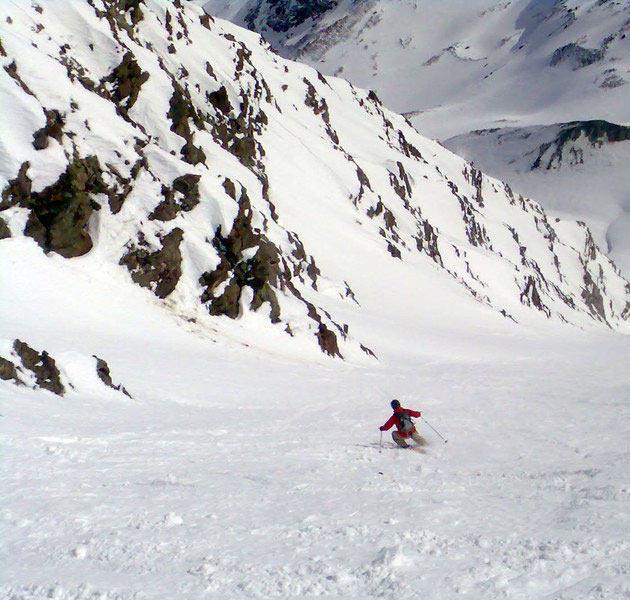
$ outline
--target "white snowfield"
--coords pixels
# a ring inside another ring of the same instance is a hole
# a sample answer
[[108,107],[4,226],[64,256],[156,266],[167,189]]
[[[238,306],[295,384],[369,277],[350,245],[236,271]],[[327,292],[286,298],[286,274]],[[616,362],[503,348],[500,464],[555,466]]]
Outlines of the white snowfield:
[[[414,131],[366,92],[275,56],[257,36],[175,2],[147,0],[136,9],[99,0],[0,3],[0,100],[7,116],[0,121],[0,216],[10,236],[0,239],[0,499],[0,597],[9,600],[171,600],[276,598],[617,600],[630,597],[628,504],[630,356],[628,284],[596,246],[584,225],[548,218],[541,208]],[[418,450],[398,450],[378,429],[389,417],[392,397],[423,415],[448,443],[419,418],[417,425],[429,444]],[[97,205],[69,215],[86,221],[75,240],[86,252],[64,259],[70,218],[56,222],[53,205],[37,222],[36,204],[70,197],[80,205],[82,188]],[[180,235],[181,273],[167,270],[141,288],[131,275],[154,275],[120,263],[132,253],[139,262],[167,253],[164,240]],[[65,396],[37,388],[38,370],[54,361]],[[281,274],[259,286],[257,269],[271,255]],[[236,318],[218,311],[229,289],[239,291]],[[320,324],[336,334],[340,353],[323,352]],[[40,357],[30,370],[16,340],[25,342]],[[97,375],[98,359],[106,361],[111,375],[115,390]],[[201,285],[221,270],[227,274],[216,287]]]
[[[54,355],[64,374],[94,354],[107,358],[114,378],[131,392],[133,400],[88,381],[61,397],[1,382],[2,506],[1,597],[14,600],[327,598],[352,600],[362,598],[618,600],[630,595],[629,489],[630,447],[628,337],[555,325],[521,327],[461,298],[447,309],[426,305],[421,294],[400,301],[400,311],[387,315],[375,310],[364,326],[380,337],[380,362],[357,364],[293,353],[281,342],[265,353],[189,331],[162,308],[148,302],[149,291],[120,286],[112,299],[109,273],[88,274],[44,257],[32,242],[30,248],[0,246],[4,275],[0,307],[5,335],[22,336]],[[449,441],[445,444],[421,419],[416,422],[429,445],[422,452],[395,449],[387,432],[379,453],[379,427],[389,417],[391,397],[416,410]]]

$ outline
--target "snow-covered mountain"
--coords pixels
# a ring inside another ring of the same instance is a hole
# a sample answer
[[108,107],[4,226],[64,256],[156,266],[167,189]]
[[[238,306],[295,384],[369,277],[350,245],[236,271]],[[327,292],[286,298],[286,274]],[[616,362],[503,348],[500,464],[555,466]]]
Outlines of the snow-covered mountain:
[[[255,34],[204,15],[198,7],[170,0],[19,0],[0,2],[0,343],[0,529],[1,599],[130,600],[297,598],[440,600],[447,598],[594,600],[629,596],[627,521],[629,347],[629,286],[596,246],[586,226],[547,215],[539,206],[417,132],[369,92],[279,57]],[[427,444],[413,450],[398,450],[379,426],[389,418],[393,398],[423,413],[416,423]]]
[[[281,336],[313,339],[330,356],[379,353],[372,340],[355,337],[343,315],[350,309],[360,311],[364,300],[357,287],[366,274],[366,265],[382,261],[386,271],[401,260],[420,272],[438,270],[444,286],[454,281],[473,298],[510,319],[521,320],[529,312],[578,324],[597,322],[626,331],[630,314],[630,286],[600,251],[583,223],[549,220],[538,204],[522,197],[415,131],[403,118],[385,109],[375,95],[276,56],[258,36],[223,22],[216,22],[196,8],[160,2],[122,6],[74,1],[17,11],[7,4],[3,39],[2,95],[7,111],[1,149],[3,244],[36,245],[46,254],[57,254],[92,271],[106,266],[152,292],[178,317],[210,328],[220,318],[255,322]],[[372,270],[373,286],[384,276]]]
[[595,238],[623,273],[630,273],[630,161],[630,128],[599,120],[534,127],[504,128],[476,131],[449,139],[444,144],[460,155],[474,161],[477,167],[509,181],[514,188],[534,197],[544,199],[545,209],[566,219],[570,215],[578,215],[587,222]]
[[475,129],[511,125],[530,125],[593,119],[623,122],[628,120],[626,83],[630,80],[630,7],[627,2],[588,0],[473,0],[448,2],[421,0],[355,2],[351,0],[311,3],[294,0],[273,3],[266,0],[210,0],[204,5],[210,13],[226,17],[261,32],[279,51],[315,66],[324,73],[340,73],[358,86],[376,90],[388,107],[411,116],[413,122],[424,134],[442,139]]
[[[509,183],[519,193],[535,197],[544,207],[586,221],[594,231],[597,242],[606,248],[624,273],[630,273],[630,252],[624,240],[630,236],[627,220],[630,200],[622,183],[628,170],[626,144],[598,141],[583,162],[566,162],[563,174],[555,170],[524,172],[519,165],[535,150],[527,142],[517,151],[518,140],[526,133],[543,144],[553,142],[552,131],[574,124],[603,120],[620,127],[630,124],[628,93],[630,77],[630,5],[626,1],[566,0],[481,0],[445,2],[431,0],[394,2],[374,0],[364,2],[340,1],[319,4],[309,13],[303,9],[310,4],[296,1],[270,2],[259,0],[209,0],[205,5],[208,11],[261,32],[282,54],[300,59],[327,74],[341,74],[357,85],[376,90],[386,106],[406,114],[422,133],[439,139],[448,147],[466,157],[483,170]],[[478,131],[492,130],[481,146]],[[512,148],[509,158],[505,152],[508,137]],[[513,160],[516,151],[523,160]]]

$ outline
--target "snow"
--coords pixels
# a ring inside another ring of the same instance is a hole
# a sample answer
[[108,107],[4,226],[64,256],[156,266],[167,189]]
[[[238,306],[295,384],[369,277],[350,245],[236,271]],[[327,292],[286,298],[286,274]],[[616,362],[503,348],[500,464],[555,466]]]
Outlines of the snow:
[[[630,205],[630,174],[626,166],[630,160],[630,142],[600,142],[592,144],[583,136],[563,149],[563,162],[546,169],[548,159],[540,170],[531,168],[543,145],[552,141],[560,131],[559,126],[524,128],[503,128],[493,131],[474,132],[446,140],[445,145],[458,154],[475,162],[478,168],[508,182],[512,188],[539,200],[551,214],[564,218],[574,218],[587,222],[597,241],[624,274],[630,273],[630,239],[628,232]],[[571,152],[576,153],[571,161]]]
[[[628,470],[630,459],[628,336],[557,326],[519,328],[502,319],[470,321],[468,329],[451,329],[440,319],[431,328],[407,298],[407,311],[392,316],[374,310],[368,322],[384,342],[379,362],[358,364],[311,358],[278,345],[275,356],[225,341],[215,343],[175,322],[163,307],[147,305],[144,291],[129,286],[122,298],[104,295],[111,273],[97,273],[87,281],[80,268],[67,268],[67,261],[44,259],[33,243],[13,243],[0,257],[4,266],[14,258],[15,270],[4,270],[13,293],[0,296],[8,336],[18,331],[68,365],[69,352],[101,355],[134,397],[103,393],[95,381],[85,381],[63,398],[1,383],[2,438],[3,598],[145,598],[437,598],[622,598],[628,594]],[[446,445],[421,419],[418,426],[429,444],[421,453],[395,449],[387,432],[380,452],[378,426],[388,418],[391,397],[423,412],[423,417],[449,441]],[[404,338],[395,321],[406,327]]]
[[[67,392],[63,398],[38,388],[27,374],[21,387],[0,379],[0,565],[0,597],[13,600],[332,598],[355,598],[613,599],[629,597],[628,470],[630,459],[628,321],[622,314],[627,290],[603,256],[587,261],[588,232],[576,223],[554,220],[555,248],[562,270],[553,267],[545,216],[534,201],[510,202],[503,184],[483,176],[484,205],[475,212],[496,249],[469,244],[459,202],[448,189],[449,181],[472,199],[476,190],[462,171],[470,165],[409,128],[405,133],[426,159],[414,161],[395,145],[405,121],[367,101],[367,94],[339,80],[320,81],[312,69],[270,57],[255,35],[219,21],[211,32],[186,19],[193,36],[204,34],[207,46],[176,39],[177,57],[168,54],[160,20],[165,3],[148,2],[138,38],[162,48],[163,65],[144,47],[120,34],[151,75],[129,117],[147,128],[145,156],[150,168],[140,173],[120,212],[113,214],[106,203],[88,224],[95,247],[83,256],[66,260],[23,235],[27,208],[2,210],[13,237],[0,240],[0,357],[18,362],[12,348],[18,338],[55,359]],[[121,60],[120,48],[85,3],[44,4],[45,34],[31,30],[34,7],[17,12],[2,39],[6,51],[21,48],[19,72],[38,94],[37,105],[0,71],[2,90],[14,90],[7,109],[17,116],[14,138],[0,138],[2,189],[24,160],[37,160],[35,190],[55,180],[65,167],[64,152],[94,153],[127,176],[138,156],[132,148],[139,129],[117,115],[113,105],[65,77],[46,79],[45,66],[69,31],[84,26],[89,35],[71,38],[92,77],[101,77]],[[267,233],[289,261],[297,235],[322,271],[316,286],[300,285],[304,299],[350,328],[343,360],[325,355],[314,341],[304,303],[289,294],[281,295],[283,324],[270,324],[267,305],[250,311],[251,289],[244,290],[240,318],[211,317],[199,302],[199,275],[220,260],[207,238],[219,225],[229,231],[238,208],[222,186],[229,175],[237,190],[249,189],[255,227],[269,220]],[[225,84],[232,99],[264,80],[272,89],[276,108],[263,104],[270,123],[260,135],[278,221],[272,221],[256,175],[201,131],[194,134],[208,155],[208,167],[184,164],[176,154],[183,143],[167,122],[170,71],[186,64],[194,99]],[[140,231],[151,244],[172,225],[185,229],[182,276],[174,293],[163,300],[133,282],[118,260]],[[514,227],[537,269],[579,299],[586,270],[603,285],[616,330],[545,296],[559,316],[553,320],[521,303],[518,277],[529,274],[508,225]],[[201,203],[166,226],[147,218],[161,197],[160,185],[186,173],[200,174]],[[409,202],[440,228],[440,251],[453,276],[412,246],[419,224],[390,184],[402,164],[410,179]],[[418,425],[429,445],[419,450],[401,451],[377,428],[388,419],[393,397],[424,414]],[[65,111],[73,138],[35,152],[31,133],[43,125],[40,105]],[[383,222],[366,214],[379,200],[395,215],[404,261],[391,257],[379,232]],[[325,101],[340,144],[331,144],[323,119],[304,104],[306,78]],[[257,74],[234,75],[232,44],[226,32],[250,45]],[[95,374],[96,356],[108,363],[113,381],[132,395],[106,387]],[[359,165],[374,186],[359,201]],[[84,47],[96,35],[109,50],[91,55]],[[492,302],[478,301],[461,282],[492,296]],[[209,56],[218,80],[200,78]],[[499,306],[514,312],[520,323],[501,316]],[[42,54],[27,42],[31,35],[46,48]],[[360,350],[359,342],[371,347],[378,360]],[[71,97],[80,107],[73,112],[66,106]]]
[[[629,9],[626,2],[598,2],[594,0],[581,0],[568,4],[544,0],[504,2],[496,0],[450,1],[425,0],[398,2],[377,1],[361,3],[342,2],[315,21],[310,20],[284,33],[271,31],[264,20],[266,5],[255,25],[268,41],[283,52],[311,64],[327,74],[341,74],[358,86],[377,90],[385,105],[396,111],[413,113],[413,122],[423,134],[443,139],[475,129],[497,126],[506,121],[510,124],[524,126],[593,118],[606,118],[614,122],[627,122],[629,118],[624,87],[606,89],[599,87],[607,70],[613,68],[623,80],[629,69],[626,32]],[[603,61],[575,70],[565,66],[551,67],[549,63],[555,50],[575,42],[585,48],[598,49],[610,37]],[[209,13],[244,25],[248,8],[257,3],[246,0],[209,0],[203,5]],[[327,28],[337,22],[340,31],[332,35]]]

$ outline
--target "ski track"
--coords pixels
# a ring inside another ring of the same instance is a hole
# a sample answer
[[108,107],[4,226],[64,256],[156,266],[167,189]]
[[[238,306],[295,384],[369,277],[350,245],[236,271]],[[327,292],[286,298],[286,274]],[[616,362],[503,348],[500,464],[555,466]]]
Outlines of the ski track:
[[[383,373],[339,367],[336,373],[273,366],[254,374],[286,391],[258,405],[251,397],[235,408],[158,402],[57,399],[45,393],[10,391],[3,406],[3,561],[8,575],[0,596],[7,599],[252,598],[487,598],[620,599],[630,597],[628,522],[628,379],[605,382],[606,360],[592,366],[603,374],[599,379],[558,358],[493,366],[489,363],[449,364],[391,368],[391,374],[410,390],[402,403],[424,409],[426,418],[450,439],[446,445],[419,419],[420,428],[429,443],[424,454],[392,448],[388,432],[380,453],[378,427],[388,416],[386,400],[359,404],[366,379],[382,377]],[[429,395],[423,402],[411,390],[422,390]]]

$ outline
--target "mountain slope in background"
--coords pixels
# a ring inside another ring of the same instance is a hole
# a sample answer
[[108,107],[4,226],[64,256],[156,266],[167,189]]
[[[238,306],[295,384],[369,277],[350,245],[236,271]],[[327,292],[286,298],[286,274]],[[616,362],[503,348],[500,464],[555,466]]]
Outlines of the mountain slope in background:
[[[395,264],[404,262],[411,273],[438,273],[437,284],[428,294],[439,299],[453,283],[475,300],[518,322],[532,312],[581,325],[597,322],[626,331],[630,317],[630,287],[597,247],[585,226],[570,221],[550,221],[540,207],[419,134],[403,118],[384,109],[375,94],[362,91],[339,79],[327,79],[310,68],[277,58],[259,37],[177,3],[152,2],[130,5],[74,2],[8,13],[3,42],[2,95],[12,117],[5,121],[1,152],[3,245],[38,245],[44,253],[60,255],[89,272],[106,268],[151,291],[175,316],[210,330],[227,317],[237,329],[315,342],[330,356],[374,355],[373,340],[356,338],[343,315],[361,310],[366,298],[365,276],[386,296]],[[384,302],[380,310],[394,310]]]
[[315,66],[326,73],[340,73],[358,86],[376,90],[388,107],[411,116],[414,123],[424,134],[442,139],[472,130],[475,123],[486,126],[524,125],[603,118],[615,122],[628,120],[625,85],[630,79],[630,8],[626,2],[586,0],[516,0],[508,3],[489,0],[442,2],[431,0],[393,3],[374,0],[366,2],[339,1],[327,3],[308,14],[298,9],[305,3],[293,0],[278,3],[261,0],[211,0],[204,5],[211,14],[224,15],[261,32],[278,50]]
[[546,210],[563,218],[578,215],[588,223],[594,237],[624,274],[630,272],[630,171],[630,128],[599,120],[534,127],[492,129],[476,131],[449,139],[444,144],[460,155],[474,161],[478,167],[511,182],[515,188],[532,197],[543,198]]
[[[437,138],[487,172],[508,182],[517,192],[537,198],[548,209],[586,221],[623,271],[630,272],[630,251],[625,240],[630,237],[627,218],[630,200],[623,184],[627,170],[628,141],[612,143],[601,136],[581,162],[566,162],[561,173],[556,169],[523,170],[520,166],[534,150],[527,141],[519,151],[516,146],[523,132],[544,143],[553,143],[552,130],[604,120],[614,127],[630,124],[627,96],[630,77],[630,7],[627,2],[586,0],[475,0],[471,2],[407,1],[397,3],[374,0],[366,2],[336,1],[309,14],[302,10],[304,3],[294,0],[277,3],[260,0],[212,0],[204,3],[208,11],[261,32],[282,53],[313,65],[326,74],[340,74],[359,86],[375,89],[388,107],[406,114],[421,133]],[[480,145],[479,130],[491,130]],[[509,137],[511,149],[508,159],[504,150]]]

